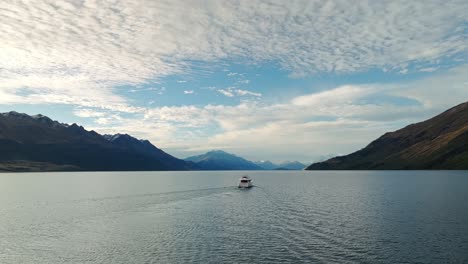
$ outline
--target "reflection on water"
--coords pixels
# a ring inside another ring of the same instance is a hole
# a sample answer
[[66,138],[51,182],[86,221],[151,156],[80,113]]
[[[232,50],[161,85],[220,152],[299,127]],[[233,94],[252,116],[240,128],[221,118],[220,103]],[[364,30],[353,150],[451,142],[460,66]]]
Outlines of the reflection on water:
[[203,263],[342,262],[433,262],[468,262],[468,173],[463,172],[272,172],[248,172],[255,182],[256,187],[246,190],[237,189],[237,179],[246,172],[149,172],[0,174],[0,263],[81,263],[86,262],[111,263],[150,263],[199,262]]

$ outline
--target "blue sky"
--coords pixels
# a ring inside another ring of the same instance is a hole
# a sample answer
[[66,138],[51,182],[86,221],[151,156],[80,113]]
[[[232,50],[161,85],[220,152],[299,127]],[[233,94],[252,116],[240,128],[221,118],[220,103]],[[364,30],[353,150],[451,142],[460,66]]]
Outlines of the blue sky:
[[425,119],[468,99],[467,30],[467,1],[271,1],[105,1],[82,1],[17,1],[3,4],[0,13],[0,81],[0,111],[17,111],[32,114],[41,113],[65,123],[77,123],[101,133],[125,133],[150,140],[153,144],[178,157],[184,157],[214,149],[221,149],[255,160],[296,160],[309,163],[333,154],[345,154],[357,150],[385,132]]

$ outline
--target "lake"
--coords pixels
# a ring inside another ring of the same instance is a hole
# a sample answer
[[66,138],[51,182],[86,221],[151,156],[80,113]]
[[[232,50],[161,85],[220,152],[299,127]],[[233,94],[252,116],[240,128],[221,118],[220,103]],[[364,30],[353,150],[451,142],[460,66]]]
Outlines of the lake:
[[[113,172],[0,174],[0,263],[279,263],[323,262],[396,263],[468,263],[468,171],[462,171],[280,171],[222,172]],[[255,187],[246,191],[236,188],[239,176],[247,172],[253,179]]]

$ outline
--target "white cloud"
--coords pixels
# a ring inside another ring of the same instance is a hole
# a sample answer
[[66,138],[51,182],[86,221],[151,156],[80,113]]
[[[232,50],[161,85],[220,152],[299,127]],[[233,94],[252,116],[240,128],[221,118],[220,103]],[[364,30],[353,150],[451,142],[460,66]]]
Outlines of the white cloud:
[[423,68],[418,71],[422,72],[433,72],[439,69],[437,68],[439,67],[430,67],[426,68]]
[[160,95],[162,95],[166,90],[166,88],[164,87],[159,88],[153,87],[149,87],[151,88],[142,88],[132,89],[128,91],[134,93],[140,92],[153,91]]
[[250,82],[250,80],[246,79],[242,80],[237,81],[238,84],[249,84]]
[[192,90],[186,90],[185,89],[184,94],[194,94],[194,91]]
[[222,94],[228,97],[233,97],[234,95],[234,93],[228,89],[218,89],[217,91]]
[[112,88],[102,84],[93,81],[83,74],[79,74],[71,76],[63,73],[30,73],[25,75],[5,70],[0,70],[0,95],[0,103],[7,104],[71,104],[86,107],[98,107],[104,109],[127,112],[136,112],[141,110],[137,107],[131,106],[124,97],[115,94]]
[[[468,3],[462,0],[447,1],[357,1],[353,2],[323,1],[242,1],[238,2],[222,1],[191,2],[181,1],[86,1],[25,0],[3,3],[0,12],[0,30],[2,37],[0,44],[1,103],[30,103],[32,99],[38,99],[42,103],[62,103],[98,107],[104,104],[109,108],[128,110],[128,99],[116,95],[115,87],[139,84],[165,76],[190,71],[192,61],[216,62],[225,59],[242,60],[248,62],[275,62],[294,76],[301,76],[324,72],[355,72],[374,68],[391,69],[404,72],[408,64],[420,62],[433,63],[438,60],[466,51],[467,43],[464,33]],[[24,88],[33,89],[34,97],[18,95],[18,91]]]
[[241,96],[244,96],[249,95],[257,97],[261,97],[263,95],[260,93],[253,92],[246,90],[238,89],[234,89],[235,93]]
[[399,73],[403,74],[407,74],[409,70],[406,68],[404,68],[400,70]]
[[125,119],[118,115],[114,114],[106,114],[108,115],[97,117],[94,121],[96,124],[101,125],[109,126],[120,125],[122,122],[127,121],[129,120],[127,119]]
[[376,93],[375,88],[366,87],[358,86],[345,85],[334,89],[312,94],[297,97],[292,100],[292,104],[300,106],[310,106],[317,105],[332,104],[337,105],[361,97],[370,93]]
[[92,109],[81,108],[73,110],[73,114],[79,117],[87,118],[92,117],[102,117],[106,114],[103,112],[94,110]]
[[228,97],[241,96],[249,96],[260,97],[263,95],[260,93],[258,93],[246,90],[239,89],[232,87],[230,87],[226,89],[219,89],[216,91]]

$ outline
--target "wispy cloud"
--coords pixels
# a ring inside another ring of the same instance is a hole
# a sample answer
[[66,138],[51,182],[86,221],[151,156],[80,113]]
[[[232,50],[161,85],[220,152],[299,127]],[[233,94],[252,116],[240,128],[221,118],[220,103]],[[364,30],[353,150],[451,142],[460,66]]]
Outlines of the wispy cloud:
[[250,82],[250,80],[246,79],[241,79],[243,80],[239,80],[235,83],[240,84],[249,84]]
[[82,108],[78,108],[78,109],[73,110],[73,114],[79,117],[89,118],[90,117],[102,117],[106,114],[104,112],[98,111],[91,109]]
[[142,92],[153,91],[157,94],[162,95],[166,90],[166,88],[164,87],[157,88],[155,87],[149,87],[151,88],[146,88],[132,89],[128,91],[133,93]]
[[249,96],[260,97],[263,95],[260,93],[258,93],[246,90],[240,89],[238,89],[234,87],[230,87],[226,89],[219,89],[216,91],[228,97],[241,96]]
[[422,72],[433,72],[439,69],[437,68],[439,67],[430,67],[426,68],[423,68],[418,71]]
[[234,97],[234,93],[228,89],[218,89],[217,91],[222,94],[228,97]]
[[192,90],[186,90],[185,89],[184,94],[194,94],[194,91]]
[[300,96],[293,99],[292,102],[294,105],[303,106],[330,105],[337,105],[353,101],[355,99],[371,93],[376,93],[375,88],[359,86],[346,85],[334,89],[312,94]]
[[257,97],[261,97],[263,95],[260,93],[252,92],[247,90],[237,89],[235,89],[234,92],[241,96],[249,95]]
[[[34,97],[45,103],[63,103],[87,106],[99,106],[104,103],[99,100],[110,97],[119,102],[106,104],[109,108],[115,104],[126,105],[127,99],[115,95],[114,87],[139,84],[168,75],[190,71],[192,61],[218,61],[224,59],[242,59],[253,62],[275,62],[296,77],[324,72],[353,72],[376,68],[396,69],[405,72],[401,65],[422,62],[429,64],[465,51],[468,46],[464,28],[468,3],[461,0],[450,1],[346,2],[322,1],[242,1],[238,2],[222,1],[195,2],[175,1],[100,2],[88,1],[24,1],[4,2],[0,11],[0,24],[2,35],[0,46],[0,90],[2,103],[27,103],[32,97],[18,94],[18,89],[27,88],[34,89]],[[88,102],[82,95],[83,89],[94,99]],[[46,96],[52,94],[57,98]]]

